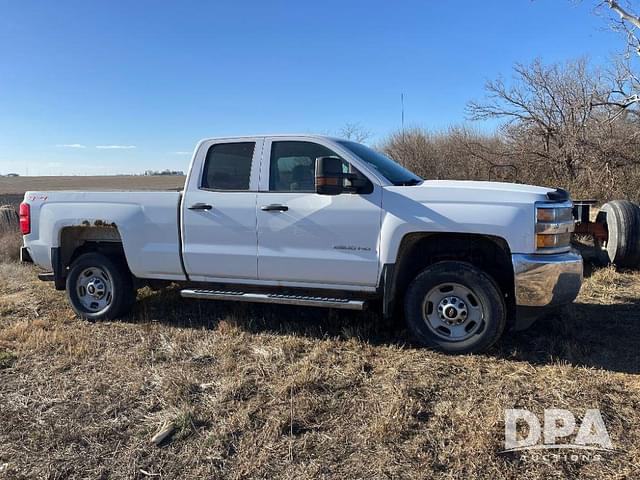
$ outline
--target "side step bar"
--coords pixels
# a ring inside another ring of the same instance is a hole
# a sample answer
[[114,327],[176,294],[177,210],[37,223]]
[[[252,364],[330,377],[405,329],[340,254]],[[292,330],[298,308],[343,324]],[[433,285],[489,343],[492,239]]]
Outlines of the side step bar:
[[284,304],[292,305],[337,308],[355,310],[364,310],[365,301],[360,300],[356,300],[337,298],[280,294],[276,294],[250,293],[239,291],[207,290],[201,289],[186,289],[181,291],[181,296],[185,298],[238,301],[247,302]]

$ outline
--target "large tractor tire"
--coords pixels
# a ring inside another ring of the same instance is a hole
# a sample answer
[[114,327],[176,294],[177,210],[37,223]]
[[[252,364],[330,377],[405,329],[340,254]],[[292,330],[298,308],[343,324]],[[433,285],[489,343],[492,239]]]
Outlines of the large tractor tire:
[[12,233],[19,232],[19,218],[18,213],[15,208],[9,205],[0,206],[0,234],[8,233]]
[[614,200],[603,205],[596,217],[596,222],[605,224],[608,232],[608,240],[596,246],[599,250],[601,258],[604,262],[625,268],[634,268],[640,264],[640,207],[631,202],[624,200]]

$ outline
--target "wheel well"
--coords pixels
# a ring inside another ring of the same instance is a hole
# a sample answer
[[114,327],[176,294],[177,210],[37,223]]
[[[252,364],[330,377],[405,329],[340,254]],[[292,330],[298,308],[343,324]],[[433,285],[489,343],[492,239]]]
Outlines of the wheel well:
[[92,252],[100,253],[111,258],[115,258],[126,259],[122,243],[116,242],[86,241],[82,245],[75,249],[67,264],[70,265],[81,255]]
[[[453,260],[467,262],[479,268],[494,279],[504,295],[508,309],[514,308],[514,277],[510,250],[506,241],[499,237],[485,235],[467,234],[415,233],[405,236],[401,243],[394,268],[392,285],[385,285],[385,289],[392,288],[392,292],[385,292],[385,296],[389,295],[391,303],[397,307],[401,302],[409,284],[420,272],[429,266],[440,261]],[[386,310],[390,313],[392,309],[390,305]]]
[[86,226],[66,227],[61,231],[60,246],[60,256],[59,260],[63,276],[66,277],[66,273],[68,268],[76,258],[83,254],[91,252],[97,252],[113,258],[122,259],[126,265],[126,258],[121,239],[120,234],[117,227],[109,225],[100,225],[98,226]]

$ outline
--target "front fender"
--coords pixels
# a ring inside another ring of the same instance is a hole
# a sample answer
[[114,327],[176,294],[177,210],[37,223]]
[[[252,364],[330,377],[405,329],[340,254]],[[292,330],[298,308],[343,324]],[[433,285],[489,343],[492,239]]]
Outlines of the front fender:
[[383,197],[384,213],[382,221],[380,247],[380,258],[381,264],[395,263],[402,240],[406,235],[414,233],[451,233],[483,235],[502,238],[508,244],[510,251],[516,253],[534,251],[534,205],[521,203],[474,202],[438,201],[418,202],[393,192],[385,191]]

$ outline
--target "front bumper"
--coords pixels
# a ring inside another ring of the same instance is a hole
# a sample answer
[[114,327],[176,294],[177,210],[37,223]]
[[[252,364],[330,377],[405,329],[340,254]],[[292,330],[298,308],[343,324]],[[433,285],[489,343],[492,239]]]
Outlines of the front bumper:
[[573,250],[566,253],[549,255],[533,254],[512,254],[512,261],[514,270],[515,290],[515,302],[518,307],[553,307],[571,303],[577,296],[581,286],[583,275],[583,262],[580,254]]

